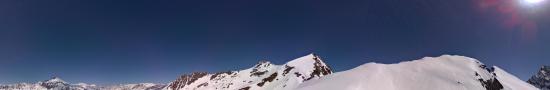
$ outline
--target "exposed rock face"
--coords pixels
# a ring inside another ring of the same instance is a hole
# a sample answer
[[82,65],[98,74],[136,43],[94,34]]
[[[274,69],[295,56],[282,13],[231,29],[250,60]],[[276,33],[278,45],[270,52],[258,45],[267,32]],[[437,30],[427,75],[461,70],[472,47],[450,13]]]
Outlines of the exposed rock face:
[[193,73],[190,75],[183,75],[172,83],[170,85],[169,83],[169,88],[174,89],[176,89],[184,87],[187,85],[191,84],[192,83],[198,79],[203,77],[208,74],[204,72],[195,72],[197,73]]
[[480,68],[484,70],[489,73],[489,79],[485,80],[483,79],[478,72],[475,72],[475,76],[477,79],[486,90],[500,90],[504,88],[497,78],[495,77],[497,77],[495,71],[494,73],[495,69],[494,67],[486,67],[486,65],[479,63],[481,62],[476,61],[477,64],[480,64],[479,67]]
[[230,71],[211,74],[201,73],[194,73],[190,75],[183,75],[176,80],[172,82],[166,87],[163,89],[172,90],[292,90],[301,83],[310,80],[318,79],[323,76],[331,74],[332,70],[317,56],[313,54],[311,54],[288,62],[282,65],[275,65],[270,62],[266,61],[260,61],[259,63],[248,69],[237,71]]
[[313,73],[311,73],[309,78],[307,79],[306,80],[306,81],[311,79],[315,77],[318,77],[330,74],[332,73],[331,69],[322,62],[318,56],[314,55],[316,57],[312,58],[315,60]]
[[543,66],[536,75],[532,76],[527,82],[543,90],[550,90],[550,66]]

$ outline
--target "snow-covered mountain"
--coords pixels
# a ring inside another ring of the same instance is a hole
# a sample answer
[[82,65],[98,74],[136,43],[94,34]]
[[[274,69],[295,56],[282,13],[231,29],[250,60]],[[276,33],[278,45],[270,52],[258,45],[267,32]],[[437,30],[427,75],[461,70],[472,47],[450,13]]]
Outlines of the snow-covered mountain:
[[533,85],[534,86],[535,86],[542,89],[543,90],[550,90],[550,66],[543,66],[536,75],[532,76],[527,82]]
[[167,85],[162,84],[146,83],[140,83],[138,84],[125,84],[112,86],[102,87],[101,86],[100,90],[160,90],[166,86]]
[[137,84],[126,84],[111,86],[98,86],[91,84],[80,83],[78,84],[70,84],[56,77],[51,79],[32,84],[24,83],[8,85],[0,85],[0,90],[541,90],[534,86],[545,88],[542,90],[547,90],[549,77],[549,67],[543,67],[539,73],[528,81],[536,86],[519,79],[500,68],[495,66],[489,67],[477,60],[469,57],[450,55],[445,55],[438,57],[427,57],[417,60],[409,61],[393,64],[367,63],[350,70],[335,73],[322,61],[320,57],[314,54],[310,54],[290,61],[281,65],[276,65],[266,61],[262,61],[250,68],[242,70],[213,73],[198,72],[189,74],[182,75],[172,82],[170,82],[166,85],[162,84],[143,83]]
[[51,79],[32,84],[26,83],[15,84],[9,85],[0,85],[0,90],[95,90],[97,89],[96,85],[90,84],[81,83],[77,84],[69,84],[63,80],[57,77],[56,77],[51,78]]
[[267,61],[260,62],[251,68],[243,70],[237,71],[232,71],[216,73],[212,74],[202,73],[194,73],[187,75],[183,75],[176,80],[170,83],[164,90],[291,90],[298,86],[299,84],[310,80],[314,80],[326,75],[328,75],[332,73],[331,69],[317,56],[312,54],[305,56],[301,57],[282,65],[275,65]]
[[74,84],[70,84],[61,79],[57,77],[56,77],[51,78],[51,79],[32,84],[27,83],[23,83],[7,85],[0,85],[0,90],[161,90],[165,85],[160,84],[146,83],[132,84],[128,84],[109,86],[105,86],[103,87],[92,84],[80,83]]
[[390,64],[368,63],[347,71],[340,72],[323,77],[321,79],[308,81],[295,88],[298,90],[537,90],[539,89],[525,82],[497,67],[487,67],[476,59],[460,56],[443,55],[439,57],[428,57],[418,60],[403,62],[395,64]]

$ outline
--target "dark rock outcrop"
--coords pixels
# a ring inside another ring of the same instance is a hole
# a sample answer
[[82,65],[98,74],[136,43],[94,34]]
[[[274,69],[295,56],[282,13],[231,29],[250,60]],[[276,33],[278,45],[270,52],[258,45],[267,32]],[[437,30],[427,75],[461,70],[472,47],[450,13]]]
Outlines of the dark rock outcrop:
[[532,76],[527,82],[531,84],[536,87],[540,88],[542,90],[550,90],[550,66],[543,66],[536,75]]
[[174,90],[176,90],[182,87],[186,87],[185,86],[190,84],[197,80],[198,79],[207,75],[207,73],[205,72],[195,72],[190,75],[186,74],[181,76],[172,83],[168,85],[168,87]]

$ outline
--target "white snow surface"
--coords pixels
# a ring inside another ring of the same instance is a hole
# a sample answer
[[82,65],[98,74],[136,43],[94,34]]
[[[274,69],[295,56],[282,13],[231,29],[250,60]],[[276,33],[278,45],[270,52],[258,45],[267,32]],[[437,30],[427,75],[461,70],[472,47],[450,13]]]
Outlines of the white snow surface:
[[469,57],[449,55],[445,55],[438,57],[428,57],[420,59],[421,60],[408,61],[395,64],[390,64],[368,63],[347,71],[340,72],[322,77],[321,79],[309,81],[302,84],[295,89],[300,90],[487,90],[478,79],[488,80],[495,77],[502,83],[503,89],[501,90],[538,90],[537,88],[525,82],[497,67],[495,67],[494,75],[490,71],[480,67],[481,63],[477,60]]
[[44,83],[67,83],[65,81],[57,77],[52,77],[54,78],[44,81]]
[[496,66],[495,65],[495,69],[494,73],[495,72],[497,76],[496,78],[505,86],[507,86],[512,90],[536,90],[533,88],[538,88],[516,77],[511,74],[508,73],[502,69]]

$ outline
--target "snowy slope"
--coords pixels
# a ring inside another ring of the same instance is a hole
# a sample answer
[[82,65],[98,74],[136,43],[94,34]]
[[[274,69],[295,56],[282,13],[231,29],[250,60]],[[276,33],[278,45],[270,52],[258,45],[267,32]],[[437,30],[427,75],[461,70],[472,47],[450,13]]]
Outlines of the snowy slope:
[[321,79],[309,81],[302,84],[296,89],[300,90],[538,90],[538,89],[518,79],[514,76],[507,73],[498,67],[494,68],[488,68],[476,59],[460,56],[443,55],[439,57],[427,57],[419,60],[397,63],[399,64],[388,64],[368,63],[347,71],[340,72],[323,77]]
[[250,90],[290,90],[295,88],[301,83],[309,80],[313,80],[325,75],[331,74],[332,72],[326,64],[317,56],[313,54],[311,54],[291,61],[285,64],[281,65],[274,65],[267,61],[263,61],[251,68],[239,71],[234,71],[222,72],[213,74],[201,73],[195,73],[188,75],[183,75],[173,82],[172,82],[164,89],[169,90]]
[[511,74],[508,73],[502,69],[498,67],[494,66],[495,67],[495,71],[493,72],[497,75],[497,79],[504,85],[502,86],[507,86],[512,90],[529,90],[537,87],[531,85],[516,77]]
[[550,90],[550,66],[543,66],[536,75],[532,76],[528,81],[528,83],[532,84],[533,85],[542,89],[543,90]]
[[138,84],[126,84],[111,86],[104,87],[100,87],[100,90],[160,90],[166,86],[161,84],[147,83],[140,83]]

